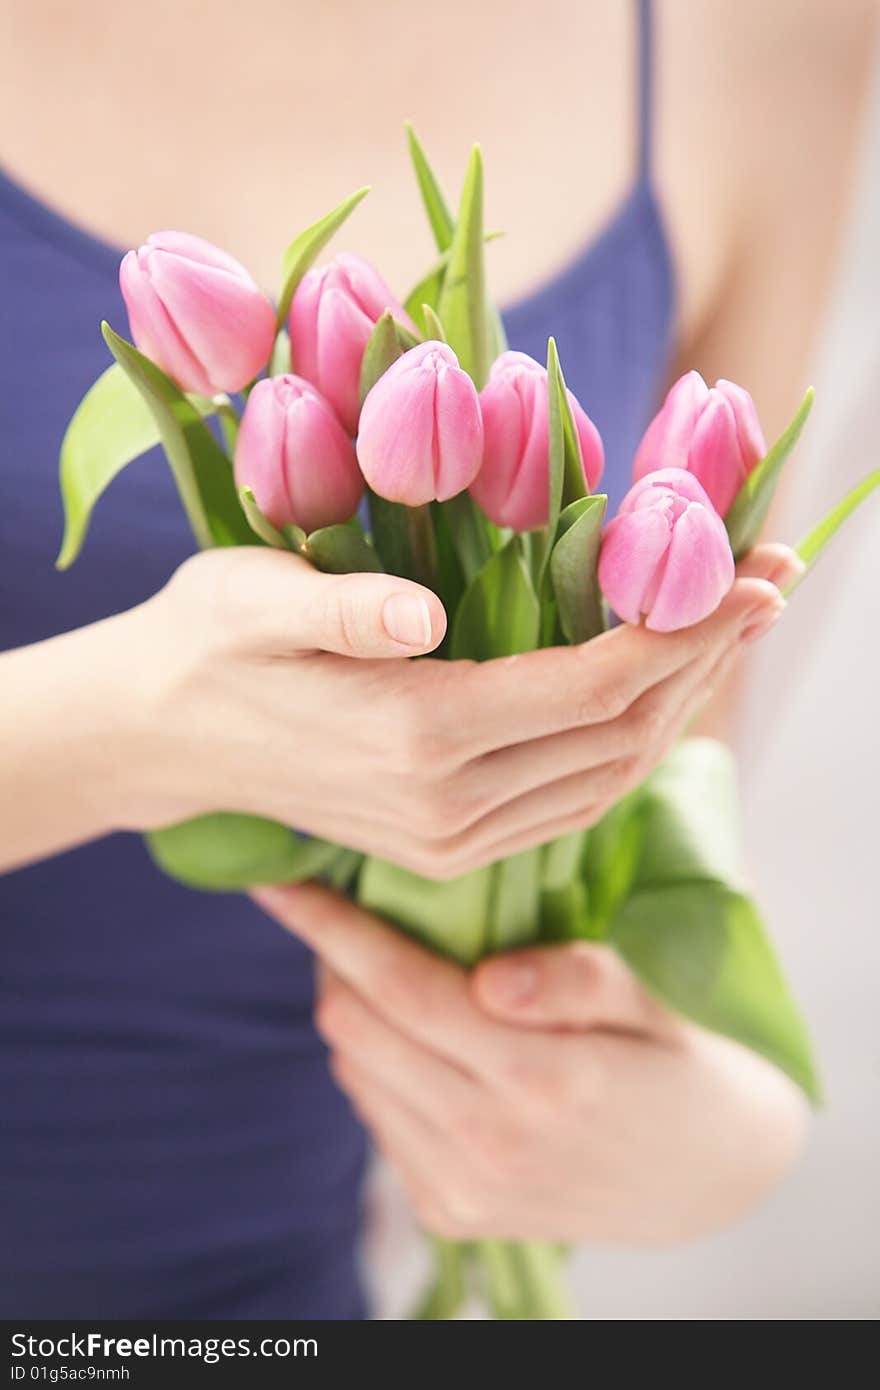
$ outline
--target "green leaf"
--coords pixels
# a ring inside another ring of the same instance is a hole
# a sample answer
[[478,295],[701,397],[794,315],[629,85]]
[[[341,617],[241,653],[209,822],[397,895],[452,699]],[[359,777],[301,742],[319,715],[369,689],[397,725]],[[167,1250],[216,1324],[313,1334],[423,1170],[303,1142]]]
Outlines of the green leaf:
[[528,570],[523,560],[519,538],[515,535],[500,551],[492,555],[465,591],[454,619],[450,649],[451,659],[471,659],[479,661],[534,650],[538,636],[539,606]]
[[286,330],[282,329],[276,336],[267,370],[269,376],[283,375],[291,372],[291,345],[289,336]]
[[636,889],[700,879],[714,879],[733,887],[740,887],[742,852],[740,841],[736,765],[730,749],[718,740],[706,737],[683,738],[638,791],[642,828],[640,852],[634,883]]
[[448,520],[465,578],[468,582],[472,581],[493,552],[489,531],[489,524],[468,492],[463,492],[441,504],[437,504]]
[[436,882],[379,859],[368,857],[362,867],[359,879],[358,900],[361,905],[414,936],[424,944],[464,965],[473,965],[485,952],[493,877],[491,865],[444,882]]
[[551,554],[550,573],[560,626],[567,642],[574,644],[585,642],[604,631],[607,625],[605,608],[597,573],[601,535],[608,499],[599,493],[572,503],[561,515],[558,529],[561,533]]
[[329,871],[340,855],[348,852],[320,839],[299,838],[291,829],[271,820],[235,813],[214,813],[151,832],[144,837],[155,863],[169,876],[191,887],[217,891],[245,890],[260,884],[295,882]]
[[372,572],[382,572],[382,564],[376,551],[359,530],[349,524],[339,524],[316,530],[308,535],[301,549],[302,556],[318,569],[326,573],[337,574]]
[[487,951],[504,951],[536,941],[540,921],[541,848],[533,848],[499,861],[492,866],[493,880],[486,947]]
[[[428,337],[422,311],[426,304],[436,312],[439,305],[446,270],[449,260],[449,253],[447,249],[416,284],[404,300],[404,307],[423,335]],[[491,304],[488,311],[490,319],[489,327],[492,351],[492,359],[506,349],[506,338],[500,314]],[[499,230],[485,232],[484,243],[488,244],[503,235]]]
[[406,122],[405,126],[410,154],[424,205],[437,247],[441,253],[447,250],[452,241],[454,232],[454,220],[446,202],[438,181],[411,123]]
[[667,1005],[699,1025],[732,1038],[763,1055],[795,1080],[813,1101],[819,1099],[819,1085],[804,1024],[789,992],[753,902],[720,882],[704,881],[641,890],[622,904],[611,924],[609,939],[649,991]]
[[238,492],[241,507],[251,529],[266,545],[287,551],[291,548],[283,535],[268,520],[261,512],[250,487],[241,487]]
[[443,257],[418,282],[404,301],[404,309],[423,334],[428,335],[422,309],[427,305],[436,311],[440,301],[447,262],[447,258]]
[[388,501],[369,490],[367,494],[371,537],[386,573],[412,579],[415,569],[412,548],[408,509],[401,504]]
[[360,376],[360,400],[362,404],[371,389],[390,366],[418,342],[404,326],[395,320],[390,310],[386,309],[378,319],[367,341],[362,360]]
[[786,596],[793,591],[809,571],[844,522],[880,484],[880,469],[876,469],[854,486],[796,546],[796,552],[807,567],[806,571],[785,590]]
[[582,865],[583,875],[589,895],[589,914],[582,934],[592,939],[603,939],[607,936],[608,924],[620,906],[630,894],[637,871],[643,840],[643,826],[640,811],[640,792],[635,790],[614,806],[587,832]]
[[132,345],[115,333],[107,323],[102,323],[102,333],[117,362],[140,393],[154,419],[186,513],[198,545],[203,548],[253,543],[253,535],[241,509],[229,460],[196,409],[167,376]]
[[334,235],[370,190],[366,186],[353,194],[324,217],[304,231],[290,243],[285,252],[282,261],[282,287],[280,292],[276,320],[276,329],[280,332],[287,317],[293,296],[302,278]]
[[114,362],[100,376],[82,399],[68,426],[61,446],[60,481],[65,517],[64,539],[56,563],[59,569],[67,569],[81,549],[93,507],[113,478],[131,461],[158,443],[159,435],[154,416],[139,391],[119,365]]
[[726,514],[725,521],[734,557],[738,560],[757,542],[772,501],[784,465],[796,444],[813,405],[814,391],[809,387],[798,410],[790,424],[745,481]]
[[422,304],[421,320],[424,325],[425,337],[428,339],[445,343],[447,341],[444,328],[438,316],[430,304]]
[[437,311],[445,327],[449,343],[457,353],[461,367],[470,374],[479,391],[487,380],[490,361],[490,341],[485,278],[483,222],[483,171],[480,147],[474,146],[465,179],[458,218],[449,250],[449,260]]
[[553,547],[559,535],[558,529],[562,509],[587,496],[582,457],[555,340],[551,337],[548,341],[547,374],[549,436],[549,502],[547,540],[538,573],[538,592],[544,594],[547,572]]

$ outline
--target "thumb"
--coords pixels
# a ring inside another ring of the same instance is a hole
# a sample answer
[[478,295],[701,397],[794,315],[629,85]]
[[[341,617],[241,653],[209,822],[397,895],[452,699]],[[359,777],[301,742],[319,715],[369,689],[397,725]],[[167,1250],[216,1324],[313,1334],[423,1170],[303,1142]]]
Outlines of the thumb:
[[534,1027],[580,1029],[611,1028],[651,1035],[667,1034],[676,1027],[675,1018],[651,998],[612,947],[590,943],[575,943],[519,950],[481,962],[472,975],[472,988],[476,1002],[484,1011],[500,1021]]
[[407,657],[426,653],[437,647],[446,633],[446,615],[440,599],[428,588],[395,576],[372,573],[329,575],[316,570],[302,558],[277,551],[244,548],[227,554],[232,560],[247,556],[247,563],[240,563],[233,583],[235,615],[251,646],[281,653],[317,650],[361,658]]

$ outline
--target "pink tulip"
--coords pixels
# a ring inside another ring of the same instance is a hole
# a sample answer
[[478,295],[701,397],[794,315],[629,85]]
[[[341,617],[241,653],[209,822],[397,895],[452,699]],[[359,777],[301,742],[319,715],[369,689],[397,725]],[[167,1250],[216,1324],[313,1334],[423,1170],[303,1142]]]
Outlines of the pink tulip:
[[[496,359],[480,398],[484,429],[484,447],[481,469],[470,490],[483,511],[495,524],[521,531],[531,531],[547,524],[549,509],[549,432],[547,375],[545,367],[524,353],[509,350]],[[593,492],[603,472],[604,452],[599,433],[572,393],[567,393],[580,443],[587,487]]]
[[119,277],[135,345],[184,391],[205,395],[238,391],[255,378],[271,354],[275,328],[273,307],[242,265],[233,258],[200,237],[174,231],[151,234],[138,250],[129,251],[122,260]]
[[732,382],[720,380],[710,389],[697,371],[689,371],[672,386],[661,409],[649,426],[638,449],[634,464],[634,480],[656,470],[671,467],[686,469],[697,478],[721,516],[726,514],[742,484],[767,451],[754,402],[748,392]]
[[330,402],[350,435],[356,434],[360,403],[360,371],[366,344],[376,323],[387,307],[399,322],[416,332],[411,321],[377,270],[367,262],[352,253],[341,253],[327,266],[309,271],[299,285],[293,299],[289,320],[292,364],[296,371],[314,384]]
[[625,621],[636,625],[645,614],[647,628],[660,632],[671,631],[697,623],[714,611],[730,588],[734,578],[734,561],[725,526],[699,482],[689,472],[674,467],[653,472],[636,483],[621,503],[617,516],[608,526],[603,537],[598,570],[600,586],[613,610]]
[[291,373],[259,381],[250,394],[241,423],[235,453],[235,478],[237,487],[250,486],[260,510],[277,529],[293,523],[308,532],[349,519],[356,510],[364,488],[352,443],[329,405],[309,383]]
[[478,470],[482,454],[483,434],[479,398],[471,378],[460,368],[455,353],[444,342],[428,341],[408,351],[383,374],[366,397],[361,414],[356,456],[371,488],[383,498],[413,506],[450,498],[468,488]]

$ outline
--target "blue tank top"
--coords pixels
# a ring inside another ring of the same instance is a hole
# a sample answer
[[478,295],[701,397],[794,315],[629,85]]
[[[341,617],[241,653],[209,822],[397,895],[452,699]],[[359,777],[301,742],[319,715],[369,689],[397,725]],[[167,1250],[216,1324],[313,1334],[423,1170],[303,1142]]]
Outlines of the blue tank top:
[[[365,1138],[334,1084],[312,1022],[312,970],[306,949],[241,896],[192,893],[158,874],[137,835],[117,834],[0,878],[0,1109],[6,1138],[0,1150],[0,1309],[5,1318],[357,1318],[365,1315],[355,1262]],[[108,363],[97,322],[127,323],[116,279],[120,252],[85,233],[0,176],[0,296],[5,322],[0,351],[0,491],[0,648],[16,648],[136,605],[157,590],[194,547],[167,468],[156,450],[128,467],[98,504],[83,555],[63,576],[52,567],[62,529],[56,463],[63,430],[79,398]],[[555,333],[569,384],[595,419],[607,447],[606,481],[612,509],[626,489],[632,455],[661,387],[669,355],[674,297],[670,257],[651,178],[650,11],[640,0],[640,152],[636,181],[600,236],[546,286],[511,306],[505,317],[511,345],[544,359],[548,334]],[[64,796],[65,768],[58,767],[58,795]]]

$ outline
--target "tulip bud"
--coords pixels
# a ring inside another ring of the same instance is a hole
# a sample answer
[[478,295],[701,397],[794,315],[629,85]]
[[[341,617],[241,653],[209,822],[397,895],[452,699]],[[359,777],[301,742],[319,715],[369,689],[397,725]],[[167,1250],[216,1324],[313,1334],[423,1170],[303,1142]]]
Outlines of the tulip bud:
[[671,468],[654,471],[635,484],[624,499],[603,537],[598,570],[600,586],[613,610],[625,621],[636,625],[645,614],[647,628],[660,632],[676,630],[699,622],[715,610],[734,582],[734,562],[726,529],[698,480],[684,469]]
[[293,298],[289,320],[292,364],[297,372],[315,385],[331,404],[350,435],[356,435],[360,403],[360,371],[366,344],[376,323],[386,309],[390,309],[394,317],[414,331],[412,323],[377,270],[367,262],[352,253],[341,253],[327,266],[309,271],[300,283]]
[[479,468],[484,440],[479,398],[471,378],[459,366],[455,353],[444,342],[428,341],[408,351],[385,372],[366,397],[361,414],[356,454],[369,486],[383,498],[413,506],[450,498],[468,488]]
[[[549,431],[547,369],[523,352],[507,351],[496,359],[480,398],[484,430],[484,444],[481,470],[469,489],[484,512],[495,524],[519,531],[531,531],[547,524],[549,511]],[[604,460],[603,445],[597,429],[569,390],[568,397],[581,449],[585,476],[591,493],[602,475]]]
[[184,233],[162,232],[152,234],[138,250],[129,251],[122,260],[119,277],[135,345],[184,391],[209,396],[222,392],[237,392],[255,378],[270,356],[276,326],[271,303],[239,262],[204,239]]
[[364,488],[352,443],[329,405],[309,383],[294,375],[288,374],[259,381],[250,394],[240,426],[235,453],[235,479],[237,487],[250,487],[261,511],[277,529],[293,523],[307,532],[348,520],[356,510]]
[[698,479],[719,515],[725,515],[743,483],[767,451],[755,404],[748,392],[732,382],[720,379],[711,390],[697,371],[689,371],[672,386],[661,409],[649,426],[638,449],[634,464],[634,480],[654,471],[671,467],[686,469]]

